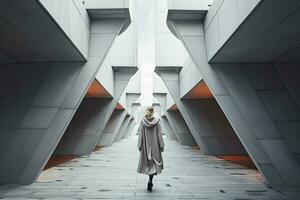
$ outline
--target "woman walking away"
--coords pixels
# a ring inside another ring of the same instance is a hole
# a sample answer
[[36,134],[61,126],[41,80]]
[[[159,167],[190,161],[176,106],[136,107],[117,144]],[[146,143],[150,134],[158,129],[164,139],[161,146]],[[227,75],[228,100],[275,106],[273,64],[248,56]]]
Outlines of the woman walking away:
[[149,175],[149,178],[147,190],[152,191],[153,182],[152,182],[154,175],[160,174],[163,168],[163,162],[161,153],[164,149],[164,143],[161,131],[161,127],[160,122],[158,118],[154,117],[154,111],[153,107],[147,107],[145,116],[141,121],[139,129],[138,147],[140,152],[140,156],[137,173],[140,173]]

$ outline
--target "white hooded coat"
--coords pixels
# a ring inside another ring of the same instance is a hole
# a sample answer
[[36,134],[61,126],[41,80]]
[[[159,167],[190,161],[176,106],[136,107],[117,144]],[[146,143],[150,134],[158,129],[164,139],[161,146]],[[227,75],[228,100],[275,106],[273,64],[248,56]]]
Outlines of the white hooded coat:
[[139,162],[137,172],[139,173],[151,175],[152,174],[160,174],[163,168],[163,162],[161,153],[161,149],[165,147],[161,131],[161,127],[160,122],[157,118],[145,116],[142,120],[139,129],[138,148],[141,149],[140,154]]

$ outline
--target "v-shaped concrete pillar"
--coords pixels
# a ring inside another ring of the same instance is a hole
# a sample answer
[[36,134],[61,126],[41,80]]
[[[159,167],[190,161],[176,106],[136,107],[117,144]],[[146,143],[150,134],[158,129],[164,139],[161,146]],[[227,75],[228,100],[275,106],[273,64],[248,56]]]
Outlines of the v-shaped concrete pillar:
[[121,95],[132,75],[136,72],[137,68],[135,67],[120,67],[118,68],[114,68],[114,80],[115,94],[113,99],[97,98],[85,98],[83,102],[69,126],[63,138],[57,147],[56,154],[75,155],[86,155],[91,153],[94,149],[96,145],[95,141],[101,136],[103,132],[105,127],[109,120],[111,115],[114,110]]
[[156,67],[155,71],[163,80],[175,102],[185,121],[190,130],[198,145],[202,150],[204,154],[213,155],[224,155],[226,151],[225,150],[221,142],[212,128],[211,129],[210,123],[203,111],[202,112],[197,112],[197,118],[195,114],[192,118],[192,113],[196,111],[188,107],[184,101],[181,101],[180,96],[179,73],[182,67]]
[[[182,42],[200,71],[205,81],[211,90],[220,106],[224,112],[233,128],[251,157],[260,171],[271,185],[276,186],[300,186],[300,165],[285,138],[295,126],[286,126],[275,120],[278,119],[286,120],[287,118],[275,117],[277,116],[273,109],[269,109],[274,103],[282,100],[282,104],[278,104],[281,109],[280,113],[284,113],[291,108],[292,103],[284,104],[286,102],[280,92],[273,96],[271,91],[275,88],[281,88],[281,92],[286,91],[280,84],[282,84],[282,80],[278,82],[278,77],[271,68],[263,64],[244,65],[239,63],[233,64],[208,64],[205,40],[202,21],[195,17],[193,21],[185,20],[174,20],[169,17],[169,25],[174,29],[173,32]],[[252,81],[255,77],[263,77],[263,74],[266,74],[263,85],[265,89],[272,89],[267,92],[255,90],[260,86]],[[269,75],[259,70],[263,68],[269,70]],[[294,110],[292,119],[298,119],[297,114]],[[256,75],[252,70],[258,70]],[[277,97],[282,99],[277,101]],[[292,115],[283,115],[287,117]],[[291,106],[288,109],[287,105]]]
[[95,139],[96,143],[93,148],[98,144],[101,143],[102,135],[105,128],[114,110],[117,105],[119,100],[127,85],[131,77],[137,72],[138,68],[136,67],[114,67],[114,96],[113,100],[110,105],[108,105],[105,113],[103,113],[104,117],[103,120],[99,121],[98,132],[97,136]]
[[[117,19],[94,19],[91,23],[89,44],[87,62],[72,62],[72,60],[61,62],[59,58],[56,60],[42,60],[42,62],[21,62],[18,64],[1,66],[1,91],[3,91],[1,96],[0,117],[0,138],[1,142],[0,169],[0,184],[8,183],[25,184],[29,184],[35,181],[55,149],[82,100],[94,78],[112,44],[125,22],[125,17]],[[53,24],[52,30],[59,34],[62,31],[44,9],[40,8],[41,9],[33,14],[40,13],[42,18],[49,17],[47,25]],[[52,35],[51,37],[67,38],[60,44],[65,46],[75,48],[70,42],[66,35],[62,33],[59,35]],[[29,50],[19,48],[18,51],[26,53]],[[41,19],[35,17],[31,23]],[[24,7],[29,8],[29,3]],[[101,28],[106,28],[104,33]],[[18,32],[22,34],[23,29]],[[23,25],[18,28],[22,29]],[[18,9],[22,9],[21,5]]]

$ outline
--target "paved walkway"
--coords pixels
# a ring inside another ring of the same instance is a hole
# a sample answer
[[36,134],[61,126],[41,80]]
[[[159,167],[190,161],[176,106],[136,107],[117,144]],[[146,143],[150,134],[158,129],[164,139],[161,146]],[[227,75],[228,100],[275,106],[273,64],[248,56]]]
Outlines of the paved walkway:
[[0,199],[35,199],[52,200],[111,199],[131,199],[146,200],[153,199],[157,200],[178,199],[233,199],[237,200],[264,199],[300,199],[295,197],[296,193],[290,192],[289,196],[285,193],[281,193],[267,187],[263,182],[261,175],[256,170],[250,170],[227,161],[222,160],[212,156],[202,156],[200,151],[189,147],[180,145],[176,142],[165,139],[166,147],[164,154],[165,169],[162,174],[154,178],[154,187],[152,193],[147,192],[146,187],[148,177],[136,173],[137,164],[139,155],[136,148],[137,139],[136,135],[131,137],[113,145],[113,146],[101,149],[94,153],[89,157],[82,157],[73,160],[54,168],[44,171],[36,183],[28,186],[4,186],[0,187]]

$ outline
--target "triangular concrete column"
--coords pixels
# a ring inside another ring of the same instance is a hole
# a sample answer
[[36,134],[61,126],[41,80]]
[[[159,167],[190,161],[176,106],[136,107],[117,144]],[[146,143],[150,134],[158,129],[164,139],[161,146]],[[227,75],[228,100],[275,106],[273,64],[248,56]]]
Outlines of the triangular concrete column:
[[127,111],[125,110],[120,110],[115,109],[112,114],[110,119],[105,128],[100,141],[98,144],[100,146],[108,146],[112,145],[116,136],[119,131],[124,120],[127,114]]
[[161,123],[162,129],[164,129],[166,133],[166,135],[170,137],[171,140],[175,140],[178,141],[178,140],[175,134],[174,133],[172,128],[166,116],[165,115],[161,117]]
[[172,126],[173,126],[177,134],[178,139],[181,144],[184,145],[188,145],[190,146],[195,145],[197,144],[188,127],[180,111],[178,110],[168,110],[167,112],[166,110],[166,115],[171,125]]
[[122,138],[126,132],[126,130],[130,122],[132,117],[130,116],[132,115],[127,114],[124,120],[123,121],[123,122],[120,129],[119,128],[119,132],[118,132],[116,137],[114,141],[115,142],[119,142]]
[[166,110],[166,93],[154,93],[153,95],[158,101],[161,104],[164,111],[165,115],[168,120],[169,123],[172,128],[173,132],[177,138],[177,139],[181,144],[186,145],[195,145],[196,143],[194,139],[181,114],[180,111],[176,110],[174,111],[170,111]]
[[126,121],[122,128],[118,134],[116,138],[116,141],[120,141],[122,139],[127,135],[129,134],[128,132],[133,130],[130,129],[134,127],[132,127],[135,123],[134,119],[133,114],[132,106],[134,102],[138,99],[141,94],[142,93],[126,93],[126,106],[128,110],[129,119],[126,119],[130,121]]
[[[274,101],[278,103],[277,97],[285,98],[281,95],[285,86],[281,86],[283,79],[278,82],[278,76],[274,76],[274,68],[264,64],[243,65],[238,63],[234,64],[208,64],[205,40],[202,28],[203,26],[202,21],[198,20],[189,21],[187,20],[175,20],[169,19],[169,25],[171,22],[175,34],[182,42],[197,66],[205,81],[211,90],[220,106],[224,112],[233,128],[251,157],[260,171],[271,185],[276,186],[300,186],[300,165],[290,147],[284,138],[293,130],[293,125],[288,128],[274,120],[276,115],[273,111],[279,107],[283,109],[278,113],[285,113],[286,109],[290,111],[293,103],[285,104],[288,100],[281,102],[280,106],[272,107]],[[266,71],[259,71],[262,69],[269,69],[268,79],[264,79],[263,88],[271,89],[268,93],[260,92],[255,88],[260,88],[259,84],[254,84],[253,80],[257,77],[262,78]],[[293,117],[289,117],[289,119],[296,119],[298,114],[293,111]],[[278,86],[281,88],[281,93],[275,90]],[[271,99],[273,90],[277,96]],[[277,117],[277,119],[287,119],[283,117]],[[189,32],[183,31],[187,29],[187,24]]]
[[129,137],[132,133],[134,129],[134,128],[136,125],[136,123],[134,117],[132,116],[130,121],[127,127],[126,131],[125,131],[123,136],[122,139],[125,138]]
[[[211,127],[212,127],[204,112],[199,112],[199,110],[196,111],[192,109],[189,109],[185,102],[180,99],[180,91],[179,74],[182,67],[156,67],[155,72],[161,77],[168,89],[184,119],[186,123],[198,145],[202,150],[204,154],[213,155],[224,155],[226,151],[223,146],[217,135]],[[192,117],[192,112],[196,112],[199,114]]]
[[[96,145],[95,142],[102,134],[105,127],[109,120],[111,115],[114,110],[121,95],[132,75],[136,72],[137,68],[133,67],[124,67],[121,71],[116,68],[114,70],[114,81],[115,93],[113,99],[107,98],[85,98],[83,102],[80,106],[64,135],[63,139],[62,139],[57,148],[55,153],[61,155],[86,155],[91,153],[94,149]],[[120,76],[123,78],[120,80]]]
[[137,72],[138,68],[136,67],[114,67],[114,96],[113,100],[110,105],[108,105],[105,113],[103,113],[104,117],[103,120],[99,121],[98,132],[97,136],[95,139],[96,143],[93,148],[98,144],[101,144],[102,136],[104,130],[113,112],[117,105],[119,100],[127,85],[131,77]]

